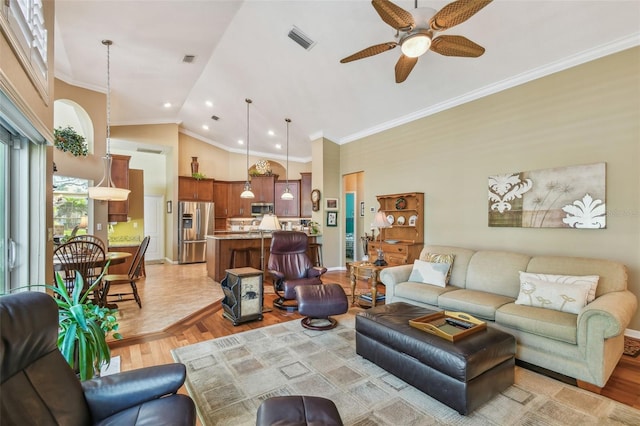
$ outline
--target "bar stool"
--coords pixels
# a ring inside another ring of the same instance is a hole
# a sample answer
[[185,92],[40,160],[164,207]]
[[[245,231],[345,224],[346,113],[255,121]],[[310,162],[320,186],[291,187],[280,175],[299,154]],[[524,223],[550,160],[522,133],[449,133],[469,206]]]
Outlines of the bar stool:
[[[252,266],[251,263],[251,252],[254,250],[251,248],[235,248],[231,250],[230,268],[233,269],[243,267],[248,267]],[[242,263],[240,264],[238,263],[239,259],[239,256],[242,256]]]
[[309,242],[308,247],[310,254],[310,256],[309,256],[312,261],[314,266],[318,266],[322,267],[323,265],[322,248],[322,244],[320,243],[310,243]]

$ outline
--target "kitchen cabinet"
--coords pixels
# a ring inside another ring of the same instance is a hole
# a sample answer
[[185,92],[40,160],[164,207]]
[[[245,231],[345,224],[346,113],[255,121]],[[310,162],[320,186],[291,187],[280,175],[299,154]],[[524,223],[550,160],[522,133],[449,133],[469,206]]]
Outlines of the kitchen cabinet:
[[[127,275],[134,259],[136,253],[140,245],[126,246],[115,245],[115,246],[109,245],[108,251],[117,252],[124,252],[131,253],[131,256],[127,258],[125,262],[115,265],[110,265],[108,268],[108,274],[122,274]],[[146,277],[144,258],[144,256],[141,266],[140,277]]]
[[244,199],[239,196],[243,191],[245,182],[243,181],[229,182],[229,193],[227,207],[227,217],[251,217],[251,203],[255,202],[255,198],[251,199]]
[[[112,154],[111,157],[112,161],[111,168],[111,178],[115,186],[119,188],[129,189],[129,164],[130,156]],[[129,211],[129,197],[124,201],[108,201],[108,222],[126,222]]]
[[129,188],[131,192],[129,196],[129,207],[128,216],[133,220],[144,220],[144,171],[137,169],[129,169]]
[[197,201],[212,202],[214,198],[214,194],[213,179],[195,179],[191,177],[179,176],[178,197],[180,201]]
[[312,218],[312,202],[310,197],[312,188],[312,174],[309,172],[300,173],[301,177],[300,184],[300,218]]
[[251,181],[252,190],[255,196],[252,202],[269,203],[274,203],[274,187],[277,176],[274,175],[270,176],[252,176]]
[[413,263],[419,256],[424,244],[424,193],[408,193],[381,195],[376,197],[380,205],[380,209],[387,217],[392,227],[380,229],[382,235],[368,245],[369,257],[372,262],[378,258],[377,250],[381,248],[388,264],[392,266]]
[[229,201],[230,183],[222,181],[214,181],[213,185],[214,197],[215,230],[226,230],[226,220],[229,215],[228,205]]
[[274,187],[275,195],[274,205],[275,215],[279,217],[300,217],[300,181],[294,180],[295,181],[289,180],[289,187],[290,191],[293,196],[293,200],[282,200],[280,197],[284,191],[287,185],[286,181],[280,181],[276,182]]

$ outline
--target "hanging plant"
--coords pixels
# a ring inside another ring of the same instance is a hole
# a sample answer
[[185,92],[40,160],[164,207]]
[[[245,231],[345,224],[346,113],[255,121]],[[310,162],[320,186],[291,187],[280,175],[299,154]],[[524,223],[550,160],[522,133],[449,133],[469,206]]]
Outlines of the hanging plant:
[[88,156],[88,147],[85,138],[74,130],[70,125],[64,128],[60,127],[54,130],[54,146],[64,152],[68,152],[75,156]]

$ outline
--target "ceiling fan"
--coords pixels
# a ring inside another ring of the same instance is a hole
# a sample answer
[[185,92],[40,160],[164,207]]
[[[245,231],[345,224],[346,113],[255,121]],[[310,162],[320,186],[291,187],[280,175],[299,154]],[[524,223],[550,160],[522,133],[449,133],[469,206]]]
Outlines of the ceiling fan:
[[416,7],[413,11],[409,12],[387,0],[372,0],[372,5],[384,22],[397,30],[396,37],[399,41],[393,41],[371,46],[342,59],[340,63],[346,63],[379,54],[400,46],[402,53],[395,67],[396,84],[405,81],[417,62],[418,58],[429,50],[447,56],[472,57],[480,57],[486,49],[463,36],[447,35],[435,36],[437,32],[446,30],[467,20],[491,2],[493,0],[458,0],[450,3],[437,12],[433,8],[424,7],[418,8],[416,0]]

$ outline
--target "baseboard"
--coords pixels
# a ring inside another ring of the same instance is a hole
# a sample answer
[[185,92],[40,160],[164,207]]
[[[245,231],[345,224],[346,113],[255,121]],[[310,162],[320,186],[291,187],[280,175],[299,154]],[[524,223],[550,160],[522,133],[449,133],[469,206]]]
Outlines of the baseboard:
[[640,339],[640,330],[626,329],[624,333],[625,336],[637,339]]

